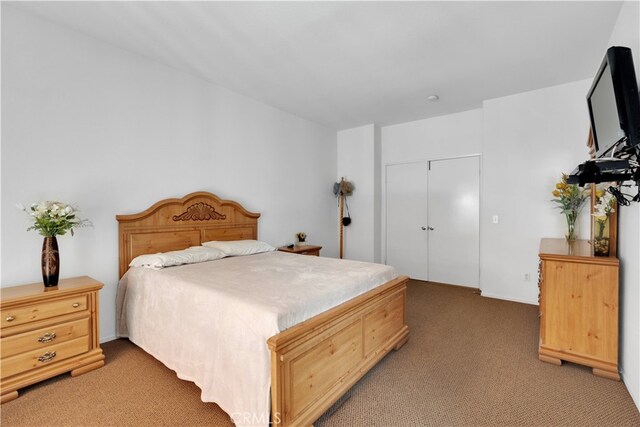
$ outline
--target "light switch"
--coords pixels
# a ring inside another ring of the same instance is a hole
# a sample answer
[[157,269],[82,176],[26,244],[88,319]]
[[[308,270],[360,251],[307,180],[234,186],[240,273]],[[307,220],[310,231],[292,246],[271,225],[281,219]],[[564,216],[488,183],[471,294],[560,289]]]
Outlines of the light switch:
[[499,223],[499,219],[498,215],[493,215],[492,220],[492,221],[494,224],[498,224]]

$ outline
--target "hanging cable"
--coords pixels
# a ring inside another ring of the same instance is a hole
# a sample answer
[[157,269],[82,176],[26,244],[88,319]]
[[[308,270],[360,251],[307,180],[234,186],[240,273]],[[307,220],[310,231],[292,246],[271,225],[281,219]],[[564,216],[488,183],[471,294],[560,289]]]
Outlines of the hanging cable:
[[618,204],[622,206],[629,206],[631,202],[631,201],[626,198],[631,196],[621,192],[617,187],[613,186],[609,186],[608,188],[608,192],[613,195],[616,199]]

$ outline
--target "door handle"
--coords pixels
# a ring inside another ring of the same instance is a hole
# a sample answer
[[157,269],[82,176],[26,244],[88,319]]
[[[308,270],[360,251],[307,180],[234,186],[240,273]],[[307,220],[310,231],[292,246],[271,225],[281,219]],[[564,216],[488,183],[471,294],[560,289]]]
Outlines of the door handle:
[[430,226],[428,227],[423,226],[422,225],[421,230],[426,231],[426,230],[433,231],[434,229],[434,228]]
[[434,228],[430,226],[427,228],[429,231],[433,231],[434,229]]
[[422,226],[421,229],[421,230],[426,231],[426,227]]

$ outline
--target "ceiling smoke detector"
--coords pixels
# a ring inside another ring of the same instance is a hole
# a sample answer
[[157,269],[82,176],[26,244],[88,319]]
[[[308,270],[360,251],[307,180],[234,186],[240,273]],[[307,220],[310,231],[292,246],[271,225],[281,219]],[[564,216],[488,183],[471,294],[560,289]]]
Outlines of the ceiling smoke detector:
[[428,100],[432,102],[435,102],[439,100],[439,96],[434,94],[435,95],[431,95],[427,97]]

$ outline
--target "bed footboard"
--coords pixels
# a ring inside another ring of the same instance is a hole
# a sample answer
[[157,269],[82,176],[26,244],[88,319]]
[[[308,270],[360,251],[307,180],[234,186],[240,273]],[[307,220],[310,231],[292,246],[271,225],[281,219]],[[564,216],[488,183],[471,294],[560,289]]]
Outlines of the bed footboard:
[[270,338],[268,342],[271,353],[271,379],[272,421],[274,425],[310,425],[320,416],[392,349],[398,349],[407,341],[409,331],[406,322],[406,285],[409,277],[402,276]]

